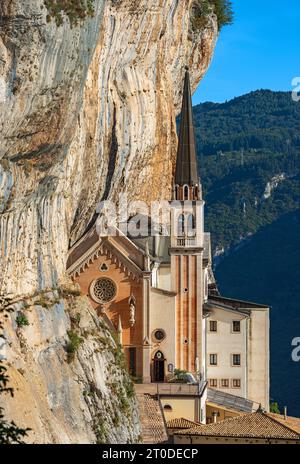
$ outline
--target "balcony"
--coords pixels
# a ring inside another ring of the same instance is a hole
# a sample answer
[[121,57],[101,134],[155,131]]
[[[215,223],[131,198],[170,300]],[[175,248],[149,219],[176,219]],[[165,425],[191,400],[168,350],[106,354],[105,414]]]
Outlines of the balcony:
[[194,237],[190,238],[178,238],[177,241],[177,246],[180,247],[191,247],[196,246],[196,238]]
[[201,396],[206,386],[207,382],[202,382],[199,384],[189,384],[167,383],[162,383],[140,384],[135,384],[135,389],[138,394],[147,394],[165,396]]

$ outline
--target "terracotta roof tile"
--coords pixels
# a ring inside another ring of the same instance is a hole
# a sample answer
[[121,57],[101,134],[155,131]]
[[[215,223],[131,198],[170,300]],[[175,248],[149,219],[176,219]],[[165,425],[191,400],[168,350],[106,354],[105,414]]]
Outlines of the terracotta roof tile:
[[251,414],[247,414],[237,417],[228,419],[218,423],[194,427],[188,430],[178,432],[179,435],[182,434],[202,436],[223,437],[262,438],[300,440],[300,434],[289,426],[283,425],[282,421],[273,415],[258,411]]
[[167,422],[167,426],[168,428],[185,429],[189,429],[196,426],[202,426],[199,423],[188,420],[184,418],[176,418]]
[[286,417],[282,415],[269,413],[268,415],[282,424],[286,426],[299,434],[300,434],[300,418],[297,418],[288,416],[285,418]]

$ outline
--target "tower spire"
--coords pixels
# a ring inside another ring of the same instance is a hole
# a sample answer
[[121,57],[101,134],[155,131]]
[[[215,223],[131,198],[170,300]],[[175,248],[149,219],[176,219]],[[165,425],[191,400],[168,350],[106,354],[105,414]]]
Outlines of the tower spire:
[[181,119],[177,157],[175,179],[175,185],[182,186],[186,185],[191,186],[199,185],[199,181],[198,176],[195,138],[192,107],[192,99],[190,83],[190,77],[188,67],[186,69],[184,84],[183,98],[181,115]]

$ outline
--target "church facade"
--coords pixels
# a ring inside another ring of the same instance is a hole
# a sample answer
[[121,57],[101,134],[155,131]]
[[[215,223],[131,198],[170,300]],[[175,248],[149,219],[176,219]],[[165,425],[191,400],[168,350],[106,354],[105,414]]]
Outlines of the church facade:
[[231,392],[260,403],[268,410],[269,404],[269,307],[223,299],[218,292],[212,271],[210,234],[204,232],[204,202],[202,198],[201,182],[198,176],[189,74],[187,70],[185,77],[180,131],[172,200],[169,204],[170,226],[168,235],[143,233],[136,237],[124,234],[120,231],[115,235],[99,236],[96,225],[92,226],[70,250],[67,267],[69,274],[89,299],[99,317],[103,317],[118,338],[124,350],[130,374],[143,383],[167,382],[177,369],[192,373],[203,385]]

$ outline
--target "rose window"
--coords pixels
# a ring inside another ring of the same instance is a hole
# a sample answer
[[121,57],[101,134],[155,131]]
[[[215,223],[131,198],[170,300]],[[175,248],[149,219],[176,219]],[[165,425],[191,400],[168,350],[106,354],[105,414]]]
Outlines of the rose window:
[[107,303],[114,299],[115,295],[116,297],[117,289],[116,285],[111,279],[104,277],[98,279],[92,283],[91,288],[91,295],[94,300],[99,303]]
[[160,342],[164,340],[166,336],[165,331],[161,329],[158,329],[154,331],[154,337],[156,340]]

